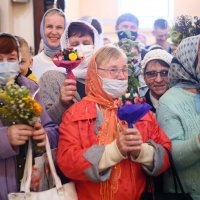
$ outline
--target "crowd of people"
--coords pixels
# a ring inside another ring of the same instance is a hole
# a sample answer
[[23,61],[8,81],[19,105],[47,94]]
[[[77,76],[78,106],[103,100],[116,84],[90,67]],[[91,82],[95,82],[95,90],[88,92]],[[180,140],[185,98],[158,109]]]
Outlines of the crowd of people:
[[[40,29],[42,45],[39,53],[32,58],[29,47],[28,42],[21,37],[7,33],[0,33],[0,85],[2,90],[12,77],[16,85],[28,87],[33,97],[42,105],[42,112],[39,120],[33,124],[17,123],[6,124],[2,118],[1,107],[5,102],[0,101],[0,199],[7,200],[9,193],[20,191],[20,185],[25,165],[28,141],[31,137],[36,142],[37,148],[45,147],[47,136],[50,143],[51,148],[57,148],[57,165],[62,181],[74,181],[78,199],[107,200],[139,200],[146,187],[147,176],[158,176],[162,174],[162,192],[175,192],[173,177],[169,169],[170,165],[167,151],[171,152],[185,192],[190,194],[194,200],[200,200],[199,178],[200,129],[200,73],[200,35],[189,37],[182,40],[174,52],[174,46],[167,39],[169,28],[166,19],[157,19],[154,24],[152,33],[155,37],[155,44],[146,45],[146,36],[139,32],[139,19],[131,13],[126,13],[118,17],[115,28],[119,42],[126,42],[131,45],[132,54],[123,51],[118,42],[113,45],[111,39],[103,35],[103,26],[97,18],[89,16],[84,16],[69,23],[63,11],[54,7],[46,11],[42,19]],[[134,75],[138,84],[136,93],[152,107],[147,113],[131,125],[118,117],[118,111],[122,106],[122,95],[132,93],[128,89],[128,81],[130,74]],[[76,80],[67,78],[66,69],[55,65],[52,59],[57,52],[68,48],[72,48],[81,53],[84,59],[73,71]]]

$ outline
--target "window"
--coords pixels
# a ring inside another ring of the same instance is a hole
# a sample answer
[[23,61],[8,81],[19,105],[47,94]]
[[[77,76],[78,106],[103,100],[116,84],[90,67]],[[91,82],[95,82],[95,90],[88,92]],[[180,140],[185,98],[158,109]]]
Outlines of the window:
[[139,21],[139,28],[142,29],[152,29],[154,21],[159,18],[163,18],[167,20],[169,23],[170,26],[173,19],[173,5],[172,7],[173,0],[119,0],[119,15],[120,15],[124,13],[131,13],[138,17]]

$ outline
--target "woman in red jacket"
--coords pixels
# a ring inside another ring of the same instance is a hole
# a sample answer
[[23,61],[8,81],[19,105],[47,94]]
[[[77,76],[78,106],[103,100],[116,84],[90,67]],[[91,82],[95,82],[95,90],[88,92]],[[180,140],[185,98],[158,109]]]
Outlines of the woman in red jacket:
[[170,149],[171,147],[171,142],[158,125],[156,120],[151,112],[148,112],[141,120],[134,124],[136,128],[127,128],[127,125],[118,119],[116,101],[120,96],[126,92],[128,84],[128,76],[127,59],[125,55],[119,48],[112,46],[105,46],[98,50],[89,63],[86,84],[86,92],[87,96],[80,101],[69,108],[64,114],[60,128],[60,132],[58,150],[58,165],[64,174],[75,182],[79,200],[139,200],[142,192],[144,191],[146,183],[145,173],[152,175],[157,175],[161,173],[169,167],[168,157],[164,147]]

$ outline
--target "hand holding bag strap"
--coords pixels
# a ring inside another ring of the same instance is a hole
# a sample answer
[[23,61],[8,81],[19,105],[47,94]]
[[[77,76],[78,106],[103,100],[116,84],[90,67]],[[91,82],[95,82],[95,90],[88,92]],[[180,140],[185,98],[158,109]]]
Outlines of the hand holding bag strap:
[[[31,175],[32,173],[32,158],[33,160],[32,151],[32,143],[30,138],[29,140],[28,151],[27,153],[25,166],[23,178],[21,183],[21,187],[20,191],[22,192],[26,192],[26,193],[30,192]],[[46,137],[46,149],[47,157],[49,162],[50,170],[56,186],[57,190],[61,189],[62,187],[62,185],[60,179],[57,174],[56,171],[53,161],[52,157],[51,152],[49,141],[47,135]]]

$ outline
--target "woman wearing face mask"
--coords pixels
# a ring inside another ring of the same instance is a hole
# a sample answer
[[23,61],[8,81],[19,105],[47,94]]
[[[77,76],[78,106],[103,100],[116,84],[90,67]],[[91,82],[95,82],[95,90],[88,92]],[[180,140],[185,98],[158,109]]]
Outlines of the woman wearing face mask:
[[100,20],[95,17],[91,16],[83,16],[79,19],[85,21],[89,23],[96,29],[98,33],[100,38],[100,43],[102,47],[104,43],[103,40],[103,34],[104,36],[103,31],[103,27],[100,21]]
[[65,14],[60,10],[56,8],[54,8],[46,11],[41,22],[40,28],[40,32],[43,43],[43,50],[37,55],[33,57],[33,63],[32,70],[33,72],[36,76],[37,80],[39,80],[42,74],[47,71],[50,70],[55,70],[65,72],[65,68],[57,68],[52,61],[52,59],[53,55],[59,51],[61,47],[60,46],[60,39],[64,31],[67,24]]
[[51,70],[43,74],[39,82],[40,88],[41,88],[39,94],[42,99],[49,114],[56,124],[60,124],[62,116],[65,110],[69,108],[74,102],[79,101],[85,96],[85,79],[87,71],[87,66],[93,53],[99,48],[100,44],[100,39],[96,29],[87,22],[80,20],[76,20],[78,21],[71,22],[63,34],[61,40],[61,44],[62,48],[72,47],[78,50],[78,52],[84,56],[84,60],[78,67],[73,70],[73,72],[76,78],[76,81],[71,79],[66,79],[66,74],[56,71]]
[[66,176],[71,178],[75,182],[79,200],[87,199],[98,200],[100,199],[105,200],[139,200],[142,192],[144,191],[146,182],[145,173],[153,175],[157,175],[165,170],[169,166],[168,157],[163,147],[170,149],[171,145],[170,141],[159,127],[152,113],[147,113],[139,122],[135,123],[135,128],[127,128],[127,124],[123,123],[117,117],[117,108],[116,99],[126,92],[128,84],[128,68],[126,64],[127,60],[126,56],[119,48],[112,46],[105,46],[98,50],[92,58],[88,66],[86,82],[86,97],[79,102],[70,107],[63,116],[60,131],[57,159],[59,167]]
[[[17,124],[9,126],[5,126],[0,119],[0,189],[0,199],[7,200],[8,193],[15,192],[19,191],[20,181],[22,178],[24,167],[27,149],[27,142],[30,137],[37,141],[38,147],[44,147],[46,142],[46,134],[48,137],[52,148],[57,147],[58,135],[58,128],[56,124],[52,122],[45,110],[43,107],[43,111],[40,120],[42,122],[36,122],[34,126],[30,126],[25,124]],[[33,81],[20,74],[21,54],[19,44],[17,38],[9,34],[1,33],[0,36],[0,87],[4,86],[10,78],[15,78],[15,83],[21,86],[25,86],[31,90],[31,93],[34,93],[38,88],[37,84]],[[39,101],[38,95],[36,95],[36,100]]]

